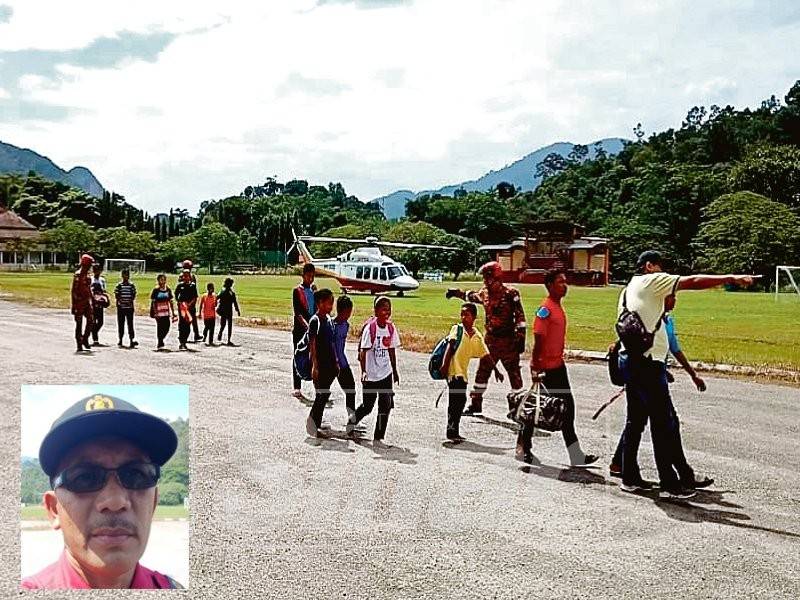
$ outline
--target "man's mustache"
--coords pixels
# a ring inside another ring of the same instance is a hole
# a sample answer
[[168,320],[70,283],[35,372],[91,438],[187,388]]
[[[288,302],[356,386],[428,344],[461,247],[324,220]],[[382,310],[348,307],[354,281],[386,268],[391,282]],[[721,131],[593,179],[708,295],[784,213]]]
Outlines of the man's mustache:
[[111,516],[103,519],[92,525],[89,530],[92,535],[102,535],[105,529],[117,533],[122,533],[138,537],[138,528],[135,522],[133,522],[123,517],[117,516]]

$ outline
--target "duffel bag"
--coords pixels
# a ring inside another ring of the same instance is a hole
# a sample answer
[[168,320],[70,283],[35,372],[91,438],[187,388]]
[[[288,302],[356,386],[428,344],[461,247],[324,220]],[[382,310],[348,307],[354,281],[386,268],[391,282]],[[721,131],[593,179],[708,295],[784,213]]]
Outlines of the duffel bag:
[[551,432],[560,431],[565,421],[567,409],[565,401],[558,397],[548,395],[541,383],[536,382],[528,391],[513,392],[508,395],[509,405],[517,407],[512,411],[517,422],[524,425],[532,423],[536,428]]

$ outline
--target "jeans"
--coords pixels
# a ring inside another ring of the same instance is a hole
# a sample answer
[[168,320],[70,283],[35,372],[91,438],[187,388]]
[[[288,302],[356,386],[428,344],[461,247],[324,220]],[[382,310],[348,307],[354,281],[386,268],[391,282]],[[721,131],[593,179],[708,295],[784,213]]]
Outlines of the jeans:
[[123,308],[117,307],[118,338],[121,344],[125,329],[125,324],[127,323],[129,338],[131,342],[135,339],[134,327],[133,324],[134,310],[132,307],[128,308]]
[[680,433],[679,421],[670,397],[665,363],[647,358],[630,359],[625,353],[621,353],[619,361],[621,370],[625,379],[627,407],[626,425],[621,438],[621,459],[623,483],[634,484],[641,480],[638,462],[638,451],[642,433],[649,419],[656,465],[662,489],[675,489],[680,481],[693,482],[695,476],[684,455]]
[[460,435],[459,431],[460,421],[467,399],[467,383],[463,377],[454,377],[448,381],[448,406],[446,434],[449,439]]
[[356,392],[356,386],[352,370],[349,366],[340,369],[337,378],[338,382],[346,397],[346,406],[348,413],[355,412]]
[[[575,429],[575,402],[572,394],[566,366],[563,365],[557,368],[545,371],[542,383],[543,389],[542,394],[546,391],[547,395],[560,398],[564,400],[566,408],[563,425],[561,430],[565,445],[569,449],[578,439]],[[518,445],[521,445],[524,451],[530,451],[532,444],[532,436],[535,425],[531,422],[526,422],[520,431],[518,438]]]
[[162,347],[164,344],[164,340],[169,332],[170,326],[170,316],[165,316],[163,317],[157,317],[156,321],[157,325],[157,329],[158,347]]
[[318,429],[321,426],[323,413],[331,394],[331,386],[337,375],[335,370],[324,369],[326,370],[320,370],[318,379],[314,384],[316,393],[314,401],[310,412],[310,416]]
[[380,381],[364,381],[362,389],[363,400],[361,405],[356,409],[354,423],[357,423],[373,410],[377,398],[378,406],[378,413],[375,425],[374,440],[380,440],[384,439],[386,429],[390,412],[393,407],[393,399],[394,393],[392,387],[392,377],[391,375]]
[[98,335],[100,330],[103,326],[104,322],[104,308],[96,304],[93,309],[93,322],[91,334],[94,342],[98,342]]

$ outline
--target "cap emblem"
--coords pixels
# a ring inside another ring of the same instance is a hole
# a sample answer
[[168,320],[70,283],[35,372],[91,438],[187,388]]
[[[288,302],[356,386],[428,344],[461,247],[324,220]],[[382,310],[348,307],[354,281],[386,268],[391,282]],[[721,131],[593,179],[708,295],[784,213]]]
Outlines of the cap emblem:
[[105,410],[109,410],[114,409],[114,405],[113,401],[110,397],[101,395],[95,395],[86,402],[85,409],[86,411]]

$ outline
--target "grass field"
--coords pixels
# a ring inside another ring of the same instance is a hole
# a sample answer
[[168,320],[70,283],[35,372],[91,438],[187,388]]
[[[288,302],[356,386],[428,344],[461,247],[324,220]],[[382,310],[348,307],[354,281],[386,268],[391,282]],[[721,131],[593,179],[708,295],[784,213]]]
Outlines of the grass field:
[[[674,315],[684,351],[690,359],[708,362],[800,370],[800,297],[787,294],[776,301],[770,293],[733,293],[720,290],[681,292]],[[444,292],[452,283],[423,282],[421,288],[411,295],[393,300],[393,318],[403,337],[403,347],[428,351],[458,317],[459,301],[444,299]],[[564,304],[569,317],[568,345],[571,349],[605,350],[612,339],[619,287],[587,288],[571,287]],[[243,316],[241,323],[291,329],[291,290],[298,278],[278,276],[235,276],[235,286]],[[69,308],[71,275],[66,273],[0,273],[0,298],[48,307]],[[137,312],[143,315],[147,313],[149,292],[155,284],[155,273],[133,278],[138,290]],[[530,324],[539,301],[544,295],[544,287],[537,285],[520,285],[527,317]],[[372,296],[352,295],[355,306],[353,322],[358,324],[371,313]],[[198,281],[202,291],[208,281],[213,281],[219,291],[224,275],[200,275]],[[316,285],[339,291],[336,280],[319,278]],[[106,339],[114,337],[115,319],[106,317]],[[139,327],[153,326],[146,317],[139,320]],[[108,278],[109,289],[116,284],[116,275]],[[174,287],[177,275],[169,275],[170,286]],[[476,288],[479,284],[469,282],[464,287]]]
[[[160,505],[156,507],[154,520],[173,519],[187,519],[189,516],[189,511],[181,505],[175,506],[166,506]],[[20,513],[21,520],[30,521],[47,520],[47,516],[43,505],[32,505],[30,506],[21,507]]]

